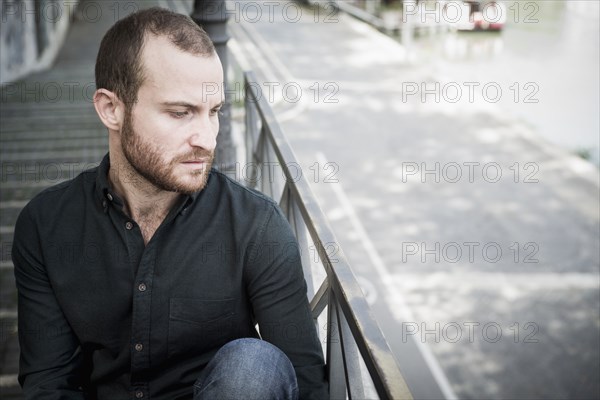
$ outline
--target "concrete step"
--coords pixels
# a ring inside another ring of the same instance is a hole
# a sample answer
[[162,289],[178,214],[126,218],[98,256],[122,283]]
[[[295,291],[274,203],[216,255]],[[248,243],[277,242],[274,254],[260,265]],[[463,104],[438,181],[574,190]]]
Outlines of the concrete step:
[[16,312],[17,302],[16,290],[14,273],[12,268],[5,268],[0,270],[0,310],[12,310]]
[[53,119],[30,119],[24,118],[3,120],[0,124],[1,138],[8,137],[6,138],[15,137],[15,133],[19,134],[30,131],[36,131],[43,135],[49,132],[54,132],[60,130],[71,130],[94,129],[105,129],[97,118],[87,117],[85,118]]
[[4,160],[4,154],[19,154],[34,151],[44,151],[49,152],[69,150],[75,152],[86,149],[108,149],[108,137],[105,133],[103,136],[92,135],[79,138],[60,138],[60,137],[27,141],[25,140],[19,140],[3,141],[0,156]]
[[[78,129],[73,126],[69,126],[68,129],[63,126],[51,126],[43,130],[27,129],[8,131],[3,130],[0,136],[0,141],[2,144],[12,142],[10,141],[22,142],[52,139],[57,139],[64,140],[100,137],[105,137],[107,134],[106,129],[95,124],[84,124]],[[28,143],[23,143],[23,148],[27,149]],[[28,144],[34,145],[32,142]]]
[[0,375],[0,393],[3,400],[19,400],[23,399],[23,395],[20,387],[17,381],[17,374],[8,374],[6,375]]

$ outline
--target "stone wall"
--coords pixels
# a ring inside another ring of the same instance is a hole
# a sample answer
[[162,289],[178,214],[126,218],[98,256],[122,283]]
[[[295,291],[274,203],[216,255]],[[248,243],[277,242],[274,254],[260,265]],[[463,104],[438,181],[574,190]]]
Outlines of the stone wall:
[[50,67],[58,52],[64,40],[72,17],[78,4],[78,0],[0,0],[0,82],[3,86],[8,82],[13,82],[30,73]]

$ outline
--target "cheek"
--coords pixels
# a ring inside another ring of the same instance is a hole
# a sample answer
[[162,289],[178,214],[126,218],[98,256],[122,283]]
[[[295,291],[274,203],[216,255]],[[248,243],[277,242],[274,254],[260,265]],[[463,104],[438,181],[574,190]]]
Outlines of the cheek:
[[149,114],[136,119],[134,127],[136,133],[148,142],[163,142],[172,137],[177,128],[169,119],[156,114],[152,115]]

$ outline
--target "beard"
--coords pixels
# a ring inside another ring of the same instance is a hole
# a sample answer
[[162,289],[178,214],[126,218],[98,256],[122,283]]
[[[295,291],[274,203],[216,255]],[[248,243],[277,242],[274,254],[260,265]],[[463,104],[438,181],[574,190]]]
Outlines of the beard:
[[[125,157],[135,172],[158,189],[173,192],[190,195],[203,189],[206,185],[214,157],[214,152],[199,148],[195,148],[191,151],[169,160],[163,158],[161,149],[152,143],[143,140],[142,136],[134,130],[132,119],[131,110],[127,110],[121,134],[121,146]],[[177,167],[181,166],[181,162],[201,159],[205,161],[201,169],[176,174]]]

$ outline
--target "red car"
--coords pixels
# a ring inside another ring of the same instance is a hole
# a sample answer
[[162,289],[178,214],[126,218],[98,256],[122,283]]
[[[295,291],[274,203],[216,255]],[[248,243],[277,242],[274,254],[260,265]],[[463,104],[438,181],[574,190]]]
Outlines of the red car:
[[[505,25],[507,18],[507,9],[504,4],[496,1],[463,1],[462,6],[462,10],[457,22],[452,24],[460,31],[471,31],[475,30],[500,31]],[[452,11],[455,16],[456,10],[448,10],[448,14]],[[448,4],[444,7],[450,7]]]

